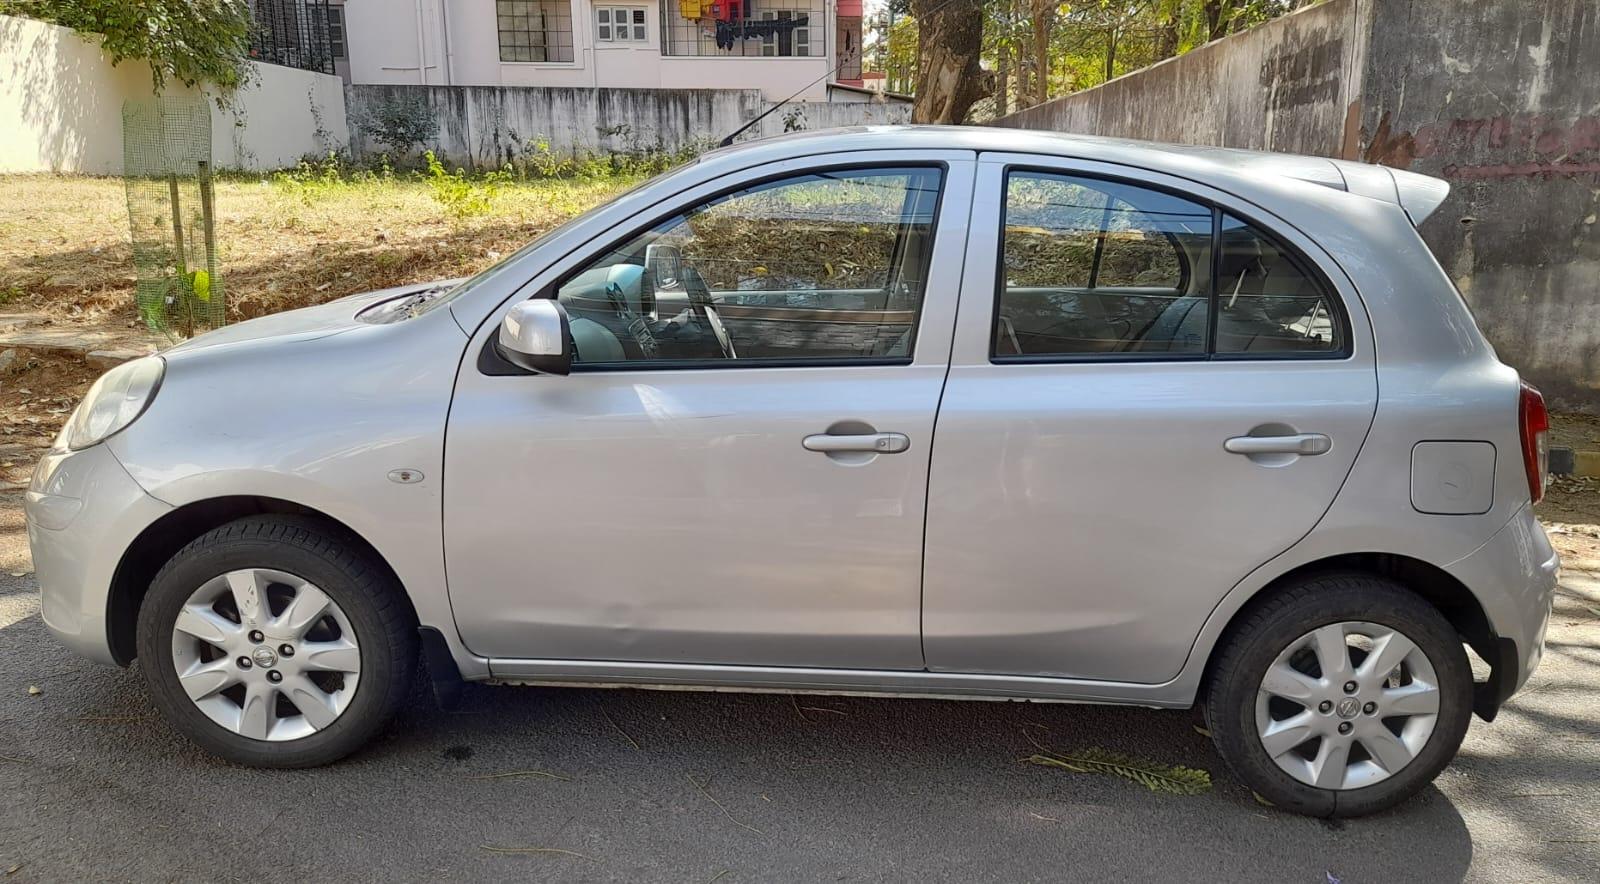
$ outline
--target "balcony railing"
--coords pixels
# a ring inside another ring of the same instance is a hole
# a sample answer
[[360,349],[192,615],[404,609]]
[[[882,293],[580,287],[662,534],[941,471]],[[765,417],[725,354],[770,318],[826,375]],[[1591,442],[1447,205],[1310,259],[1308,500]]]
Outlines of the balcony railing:
[[[673,57],[808,57],[825,58],[827,54],[827,16],[823,0],[671,0],[662,4],[662,55]],[[685,15],[698,9],[700,17],[692,20]],[[724,3],[732,4],[732,10],[725,9]]]
[[253,27],[248,57],[257,61],[330,74],[334,73],[333,47],[329,37],[328,0],[252,0]]

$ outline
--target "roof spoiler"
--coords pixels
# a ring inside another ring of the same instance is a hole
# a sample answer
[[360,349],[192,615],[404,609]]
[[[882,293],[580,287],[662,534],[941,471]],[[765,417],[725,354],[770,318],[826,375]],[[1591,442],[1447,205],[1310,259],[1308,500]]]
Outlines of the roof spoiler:
[[1418,226],[1436,211],[1449,195],[1451,188],[1449,183],[1441,179],[1403,170],[1388,168],[1387,170],[1393,179],[1398,203],[1411,219],[1414,226]]
[[1405,211],[1414,226],[1418,226],[1438,209],[1450,192],[1450,184],[1442,179],[1381,165],[1349,160],[1329,160],[1342,180],[1344,191],[1397,205]]

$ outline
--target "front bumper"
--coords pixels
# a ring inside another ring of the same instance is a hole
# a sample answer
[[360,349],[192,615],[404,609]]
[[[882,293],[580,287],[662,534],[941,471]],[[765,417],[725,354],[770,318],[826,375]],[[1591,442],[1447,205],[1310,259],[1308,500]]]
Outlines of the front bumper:
[[1492,668],[1491,681],[1480,690],[1474,708],[1484,719],[1492,719],[1501,704],[1523,686],[1540,663],[1559,574],[1560,559],[1530,507],[1526,505],[1482,547],[1444,569],[1472,589],[1485,610],[1495,637],[1492,647],[1476,648]]
[[145,493],[104,444],[73,452],[53,449],[38,463],[24,505],[28,536],[41,597],[43,619],[48,628],[72,650],[99,663],[119,664],[111,645],[108,627],[109,595],[121,557],[140,533],[172,508]]

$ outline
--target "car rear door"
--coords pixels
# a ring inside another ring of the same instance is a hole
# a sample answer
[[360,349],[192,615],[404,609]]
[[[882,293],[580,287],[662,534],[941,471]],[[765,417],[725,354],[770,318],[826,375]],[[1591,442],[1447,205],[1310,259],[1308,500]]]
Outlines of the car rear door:
[[1123,166],[1022,156],[982,154],[951,367],[941,404],[930,476],[923,616],[925,657],[931,670],[1039,675],[1155,684],[1177,675],[1206,616],[1238,579],[1305,536],[1331,504],[1364,441],[1377,403],[1372,337],[1361,302],[1335,265],[1299,234],[1220,192]]

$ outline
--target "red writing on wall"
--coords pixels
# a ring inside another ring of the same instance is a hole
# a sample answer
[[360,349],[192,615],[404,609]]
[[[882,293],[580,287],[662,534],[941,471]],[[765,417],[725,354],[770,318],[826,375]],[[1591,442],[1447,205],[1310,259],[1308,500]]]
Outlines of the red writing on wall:
[[1446,178],[1483,179],[1565,175],[1591,175],[1600,173],[1600,117],[1582,117],[1572,120],[1532,114],[1479,118],[1464,118],[1423,125],[1412,132],[1394,129],[1386,112],[1369,138],[1364,160],[1406,169],[1417,159],[1430,159]]

